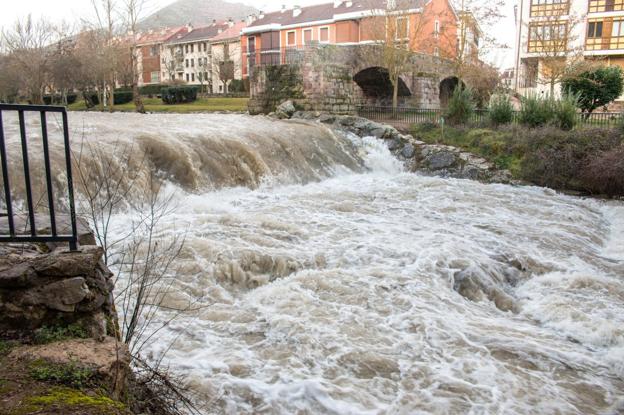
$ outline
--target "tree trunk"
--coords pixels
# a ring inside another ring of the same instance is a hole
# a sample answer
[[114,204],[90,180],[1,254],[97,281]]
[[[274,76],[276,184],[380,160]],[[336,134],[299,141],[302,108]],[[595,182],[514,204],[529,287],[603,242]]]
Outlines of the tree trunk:
[[399,82],[399,78],[398,74],[393,78],[396,78],[392,81],[393,85],[393,95],[392,108],[396,110],[398,106],[398,98]]
[[139,89],[138,84],[138,79],[140,75],[138,71],[136,55],[136,48],[132,48],[131,60],[133,75],[132,83],[133,99],[135,106],[137,112],[145,114],[145,108],[141,98]]
[[550,98],[552,99],[554,98],[555,84],[556,80],[553,78],[551,78],[550,85]]

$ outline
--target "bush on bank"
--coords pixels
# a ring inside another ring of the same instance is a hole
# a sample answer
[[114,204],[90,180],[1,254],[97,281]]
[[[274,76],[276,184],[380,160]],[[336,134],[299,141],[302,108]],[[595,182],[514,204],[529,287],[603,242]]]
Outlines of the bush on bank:
[[566,131],[551,125],[538,128],[528,129],[520,125],[508,125],[497,128],[471,128],[465,127],[445,128],[443,137],[440,128],[425,128],[415,125],[412,132],[415,137],[429,143],[438,143],[455,146],[480,155],[494,163],[498,168],[510,170],[515,178],[524,180],[539,185],[561,190],[570,190],[614,197],[624,196],[624,138],[618,129],[598,128],[585,128]]
[[161,92],[162,99],[165,104],[169,105],[193,102],[197,100],[199,88],[195,86],[177,86],[173,87],[163,88]]

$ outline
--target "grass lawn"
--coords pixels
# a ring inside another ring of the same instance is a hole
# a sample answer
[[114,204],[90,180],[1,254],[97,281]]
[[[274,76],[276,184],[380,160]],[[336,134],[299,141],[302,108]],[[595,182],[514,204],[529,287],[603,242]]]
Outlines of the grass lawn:
[[[180,113],[215,112],[222,111],[244,112],[247,111],[247,106],[248,98],[204,98],[188,104],[166,105],[158,98],[144,98],[143,101],[147,112]],[[115,106],[115,111],[126,112],[134,112],[135,108],[133,102]],[[87,109],[83,99],[67,107],[71,111],[86,111]],[[99,107],[96,107],[93,111],[97,111]]]

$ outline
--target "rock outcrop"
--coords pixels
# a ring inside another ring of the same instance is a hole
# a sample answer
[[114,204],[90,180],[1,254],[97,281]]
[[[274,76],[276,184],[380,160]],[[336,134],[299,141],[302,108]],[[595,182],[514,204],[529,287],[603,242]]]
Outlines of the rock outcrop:
[[291,117],[280,116],[280,118],[288,118],[306,120],[319,122],[338,132],[351,133],[361,137],[371,136],[385,141],[388,148],[397,158],[405,162],[408,169],[413,172],[444,177],[477,180],[490,183],[509,183],[513,180],[509,171],[497,169],[493,164],[484,159],[473,154],[454,147],[435,144],[428,144],[408,134],[402,134],[394,127],[382,124],[360,117],[335,115],[326,113],[297,111],[293,113]]
[[94,339],[103,339],[111,331],[110,326],[114,320],[113,289],[113,275],[102,262],[103,250],[95,245],[81,246],[79,252],[69,252],[64,248],[58,248],[49,252],[43,252],[35,245],[16,248],[3,247],[0,263],[0,334],[10,337],[11,333],[21,333],[30,332],[45,326],[67,326],[71,324],[78,324]]

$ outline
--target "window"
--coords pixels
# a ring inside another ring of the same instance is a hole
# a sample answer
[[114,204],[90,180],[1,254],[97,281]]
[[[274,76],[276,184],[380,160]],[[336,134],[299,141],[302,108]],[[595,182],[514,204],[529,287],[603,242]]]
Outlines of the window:
[[204,58],[204,66],[208,66],[208,58]]
[[306,45],[312,43],[312,33],[313,35],[312,29],[304,29],[303,34],[303,44]]
[[190,52],[193,53],[194,53],[194,44],[191,44],[190,47]]
[[531,17],[546,16],[560,16],[567,15],[569,11],[569,0],[531,0]]
[[323,27],[319,28],[319,42],[322,43],[329,43],[330,39],[329,38],[329,27]]
[[186,77],[186,82],[189,82],[190,78],[189,74],[187,72]]
[[185,63],[186,68],[189,68],[189,59],[187,59],[186,58]]
[[562,22],[563,23],[541,24],[532,24],[529,29],[529,34],[528,51],[533,53],[551,51],[562,52],[566,50],[568,46],[567,33],[567,24]]
[[189,44],[185,45],[185,53],[189,53],[189,45],[187,45]]
[[286,45],[288,46],[292,46],[296,45],[296,32],[294,31],[288,31],[286,35]]
[[195,82],[195,75],[193,72],[191,75],[192,82]]
[[620,11],[624,10],[624,0],[589,0],[589,12],[592,13],[603,12]]
[[160,79],[159,76],[160,75],[159,71],[153,71],[155,72],[151,72],[151,77],[150,82],[153,83],[158,83]]
[[222,93],[223,91],[223,85],[219,85],[219,92]]
[[591,22],[589,23],[588,24],[588,32],[587,37],[590,38],[600,38],[602,37],[603,27],[603,22]]
[[409,18],[407,17],[398,17],[396,20],[396,31],[395,36],[396,40],[404,40],[409,38]]
[[438,20],[436,20],[434,26],[434,37],[437,38],[439,37],[440,31],[440,21]]
[[191,67],[194,68],[195,66],[194,62],[195,64],[194,58],[192,58],[191,61]]
[[204,72],[204,79],[207,80],[208,80],[208,72]]
[[158,47],[156,46],[152,46],[150,49],[150,56],[158,56]]
[[203,44],[203,49],[205,53],[207,50],[207,44],[205,41]]

